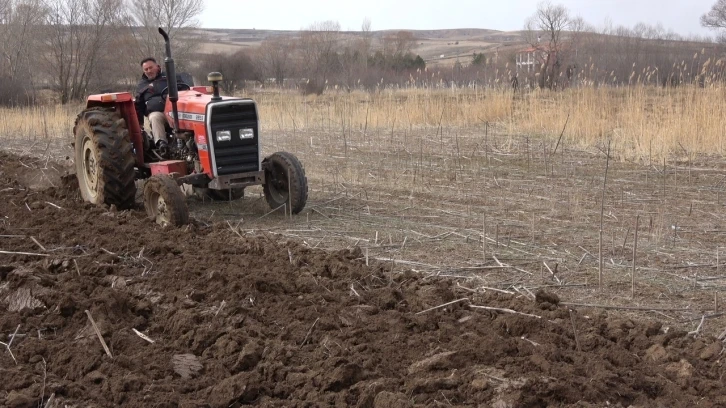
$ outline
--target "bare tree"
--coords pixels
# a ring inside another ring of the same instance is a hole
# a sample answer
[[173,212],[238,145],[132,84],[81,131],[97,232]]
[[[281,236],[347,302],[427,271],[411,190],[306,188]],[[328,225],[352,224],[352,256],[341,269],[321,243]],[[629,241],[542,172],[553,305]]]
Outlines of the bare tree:
[[[184,64],[192,53],[194,41],[190,34],[190,28],[195,28],[199,26],[197,18],[204,9],[204,0],[130,0],[129,6],[133,22],[137,27],[135,31],[135,36],[139,44],[140,57],[155,56],[159,59],[164,53],[164,42],[157,29],[162,26],[169,35],[171,41],[175,44],[174,51],[175,60],[178,60],[180,67],[184,68]],[[181,36],[184,31],[184,38]]]
[[[0,0],[0,25],[4,26],[8,24],[10,20],[11,13],[12,7],[12,2],[9,0]],[[2,28],[0,28],[0,33],[3,33]]]
[[710,11],[700,17],[702,26],[706,27],[711,28],[721,29],[726,28],[726,0],[718,0],[712,7]]
[[122,0],[49,0],[45,27],[44,40],[45,49],[41,52],[44,71],[48,74],[59,93],[61,103],[66,103],[72,100],[81,98],[86,92],[93,79],[100,77],[97,71],[101,60],[105,58],[121,58],[113,46],[120,33],[124,32],[125,14]]
[[21,0],[17,1],[5,0],[0,0],[0,52],[0,104],[6,105],[31,103],[34,98],[34,83],[38,58],[38,31],[43,21],[44,9],[40,0]]
[[367,64],[367,59],[371,52],[372,48],[372,43],[373,39],[372,34],[372,23],[370,18],[366,17],[363,22],[361,26],[361,40],[357,44],[357,49],[361,57],[361,61],[360,61],[363,65]]
[[722,64],[711,64],[722,56],[722,48],[708,40],[700,42],[686,39],[664,28],[661,24],[651,25],[644,23],[639,23],[632,27],[610,25],[603,29],[583,34],[578,42],[578,54],[576,60],[580,66],[574,76],[582,82],[596,84],[629,85],[644,84],[666,86],[677,86],[683,83],[696,83],[704,85],[721,77]]
[[359,86],[360,86],[361,79],[367,68],[368,62],[368,58],[371,52],[372,43],[371,20],[366,17],[361,25],[361,35],[349,35],[342,39],[341,50],[339,54],[340,70],[340,81],[342,85],[350,91]]
[[554,5],[548,1],[539,4],[536,13],[525,22],[525,34],[527,41],[536,52],[540,59],[539,86],[554,89],[557,85],[558,76],[566,59],[565,54],[572,49],[572,41],[568,44],[566,40],[567,30],[584,28],[584,22],[580,19],[571,18],[568,10],[563,5]]
[[29,72],[30,67],[35,65],[33,59],[37,55],[31,51],[37,50],[38,35],[37,35],[38,27],[42,24],[45,12],[43,5],[37,0],[26,0],[14,3],[7,1],[0,1],[0,33],[3,40],[0,44],[0,54],[3,58],[0,62],[0,75],[3,75],[13,81],[19,72]]
[[280,86],[284,85],[284,80],[292,74],[294,68],[293,59],[293,55],[296,49],[296,44],[293,38],[285,36],[279,36],[264,41],[256,51],[256,55],[254,59],[257,65],[256,71],[259,76],[259,80],[264,83],[267,78],[273,78],[276,84]]
[[416,37],[411,31],[399,31],[385,35],[382,39],[382,48],[375,51],[370,60],[370,65],[374,66],[385,71],[391,71],[396,74],[398,74],[411,68],[413,62],[421,57],[415,56],[412,51],[416,43]]
[[[0,0],[0,38],[7,39],[12,16],[12,4],[10,0]],[[7,58],[7,41],[3,41],[0,45],[0,57],[3,57],[0,60],[0,75],[3,75],[5,70],[3,64]]]
[[[718,0],[712,7],[710,11],[701,16],[700,20],[703,27],[719,30],[726,29],[726,0]],[[719,38],[720,42],[726,42],[726,36],[721,34]]]
[[301,57],[306,64],[305,73],[309,81],[309,85],[308,90],[311,92],[322,93],[330,76],[335,70],[339,68],[339,62],[337,53],[338,43],[340,36],[340,24],[335,21],[325,21],[312,24],[309,28],[301,33],[300,44]]
[[352,38],[349,37],[345,39],[342,50],[339,54],[338,58],[340,65],[340,81],[343,86],[349,90],[356,88],[356,82],[360,77],[361,73],[365,70],[367,56],[363,54],[359,46],[360,39]]
[[413,33],[409,31],[399,31],[393,34],[383,37],[383,43],[384,53],[388,56],[394,57],[399,57],[411,52],[415,44],[416,39]]
[[361,25],[361,33],[362,31],[364,37],[369,38],[372,31],[372,21],[369,17],[365,17]]
[[222,73],[224,78],[220,85],[224,93],[231,95],[244,88],[245,81],[255,79],[256,75],[255,68],[252,59],[246,51],[239,51],[233,54],[215,53],[209,55],[205,55],[196,73],[197,78],[206,78],[207,73],[215,71]]

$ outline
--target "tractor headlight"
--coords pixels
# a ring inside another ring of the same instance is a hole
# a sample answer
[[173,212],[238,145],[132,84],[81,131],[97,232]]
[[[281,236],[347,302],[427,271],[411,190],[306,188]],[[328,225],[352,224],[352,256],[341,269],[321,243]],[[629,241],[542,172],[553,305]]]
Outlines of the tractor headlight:
[[223,142],[230,141],[231,139],[231,131],[229,130],[222,130],[216,132],[216,141],[219,142]]
[[253,129],[249,128],[243,128],[239,130],[239,135],[241,140],[247,139],[251,139],[254,137],[254,133]]

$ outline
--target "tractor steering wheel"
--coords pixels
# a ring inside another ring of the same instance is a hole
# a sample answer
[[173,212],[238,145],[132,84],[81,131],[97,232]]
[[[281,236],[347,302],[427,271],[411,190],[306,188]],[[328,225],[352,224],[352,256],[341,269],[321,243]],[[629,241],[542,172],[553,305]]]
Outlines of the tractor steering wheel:
[[[182,82],[178,82],[177,85],[177,90],[180,91],[187,90],[191,90],[191,87],[187,84]],[[164,100],[168,99],[169,87],[167,86],[161,91],[161,95]]]

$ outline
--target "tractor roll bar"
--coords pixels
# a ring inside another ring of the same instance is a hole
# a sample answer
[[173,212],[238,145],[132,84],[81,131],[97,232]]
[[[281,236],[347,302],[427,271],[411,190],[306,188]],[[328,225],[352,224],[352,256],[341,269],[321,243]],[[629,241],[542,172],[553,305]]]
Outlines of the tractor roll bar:
[[172,104],[173,117],[174,121],[174,129],[175,133],[179,133],[179,124],[177,104],[178,98],[177,79],[175,71],[175,64],[171,52],[170,38],[163,28],[159,27],[158,30],[165,40],[166,56],[164,61],[167,75],[168,97]]

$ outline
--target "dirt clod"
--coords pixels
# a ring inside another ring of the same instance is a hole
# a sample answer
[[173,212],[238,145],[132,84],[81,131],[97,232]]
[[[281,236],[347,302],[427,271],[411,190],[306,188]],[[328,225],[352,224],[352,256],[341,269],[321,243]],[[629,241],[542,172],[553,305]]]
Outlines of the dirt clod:
[[413,405],[404,393],[398,393],[383,391],[376,395],[376,396],[373,404],[374,408],[405,408],[412,407]]
[[175,372],[185,379],[189,379],[201,370],[203,366],[197,357],[192,354],[179,354],[172,357],[172,362]]
[[5,400],[6,406],[12,408],[32,408],[37,406],[37,398],[32,397],[22,392],[10,391]]
[[535,293],[535,299],[537,303],[542,304],[546,304],[557,305],[561,302],[558,295],[541,289]]

